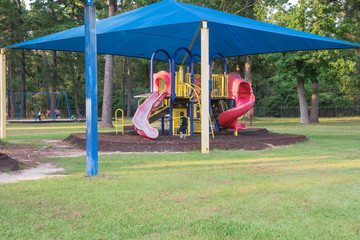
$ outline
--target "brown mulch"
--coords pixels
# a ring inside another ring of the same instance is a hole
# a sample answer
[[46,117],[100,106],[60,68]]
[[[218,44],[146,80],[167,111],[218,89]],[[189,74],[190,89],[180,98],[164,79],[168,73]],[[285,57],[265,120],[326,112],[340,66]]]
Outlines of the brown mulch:
[[[125,135],[112,133],[98,133],[98,147],[99,151],[141,152],[175,152],[198,151],[201,149],[201,138],[200,134],[197,134],[192,137],[189,137],[185,140],[179,139],[179,136],[171,136],[168,134],[160,134],[158,138],[154,140],[150,140],[144,139],[134,131],[126,131]],[[261,150],[276,146],[282,146],[294,144],[300,142],[306,142],[310,140],[302,135],[272,133],[265,129],[258,129],[253,128],[243,131],[239,131],[238,136],[234,136],[234,131],[229,130],[225,132],[216,133],[215,138],[210,137],[210,150],[214,149],[231,150],[235,149],[254,150]],[[63,141],[65,141],[75,145],[81,149],[86,149],[86,134],[72,134]]]
[[4,172],[13,171],[19,170],[20,166],[23,165],[23,164],[16,160],[3,153],[0,153],[0,172]]

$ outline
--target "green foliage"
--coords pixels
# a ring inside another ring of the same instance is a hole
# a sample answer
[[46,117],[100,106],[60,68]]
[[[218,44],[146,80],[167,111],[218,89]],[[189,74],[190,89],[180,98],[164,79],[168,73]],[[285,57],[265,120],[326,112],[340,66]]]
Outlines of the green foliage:
[[[320,82],[320,107],[360,105],[360,53],[352,50],[323,50],[292,53],[279,53],[253,56],[252,65],[253,88],[257,99],[256,106],[263,106],[277,108],[282,106],[293,107],[298,106],[295,77],[300,74],[305,80],[305,86],[308,102],[310,102],[311,88],[312,82]],[[181,1],[267,22],[325,36],[356,42],[360,42],[359,2],[355,0],[334,1],[318,0],[302,0],[296,5],[289,4],[287,0],[276,1],[234,0],[181,0]],[[31,2],[30,9],[26,9],[23,0],[19,6],[15,0],[0,0],[0,45],[5,46],[75,27],[83,24],[84,16],[84,1],[76,0],[36,0]],[[47,59],[44,67],[44,56],[42,51],[31,51],[25,50],[26,74],[26,86],[28,92],[45,92],[47,87],[55,85],[58,91],[65,91],[69,94],[70,103],[73,113],[78,108],[81,114],[85,114],[84,57],[82,53],[57,52],[57,68],[51,65],[52,52],[44,51]],[[150,64],[148,60],[132,59],[132,96],[149,92],[149,85]],[[22,60],[18,50],[7,51],[8,81],[7,92],[20,92],[22,85],[21,71],[22,67]],[[113,109],[122,108],[122,87],[127,88],[127,74],[123,70],[122,57],[115,57],[115,67]],[[117,14],[145,6],[159,1],[157,0],[140,0],[132,1],[118,0]],[[101,112],[102,104],[104,68],[104,55],[98,55],[98,79],[99,113]],[[228,58],[228,71],[238,71],[239,66],[241,75],[246,58],[241,56]],[[99,0],[95,2],[97,10],[97,19],[108,17],[108,2],[104,0]],[[168,69],[168,63],[155,62],[155,72]],[[214,73],[221,73],[223,68],[221,61],[215,61]],[[132,99],[131,103],[133,112],[137,107],[137,99]],[[55,71],[57,75],[55,83],[51,77]],[[196,73],[200,72],[199,64],[195,64]],[[126,78],[125,86],[121,86],[123,77]],[[65,106],[61,106],[61,110],[65,111]],[[298,73],[299,63],[301,67]]]
[[[268,80],[275,86],[274,91],[278,91],[287,86],[279,84],[285,81],[294,81],[297,75],[305,79],[305,87],[307,89],[307,99],[310,101],[312,81],[320,84],[320,107],[341,106],[349,106],[359,104],[359,54],[352,50],[320,50],[318,51],[307,51],[292,53],[263,55],[264,61],[272,66],[274,73]],[[284,2],[272,4],[268,8],[264,5],[257,7],[256,17],[278,25],[325,36],[351,41],[358,41],[354,38],[348,38],[359,34],[355,30],[359,23],[359,18],[349,20],[347,16],[349,12],[354,13],[353,7],[359,5],[353,1],[349,1],[350,6],[339,2],[320,0],[302,0],[296,5],[284,5]],[[293,103],[283,102],[283,105],[293,105]],[[347,34],[351,28],[354,35]],[[260,96],[264,98],[264,102],[268,102],[266,96]],[[321,96],[326,96],[327,100],[322,100]],[[258,101],[256,106],[261,106]],[[261,89],[256,85],[256,89]],[[338,101],[339,97],[343,100]]]

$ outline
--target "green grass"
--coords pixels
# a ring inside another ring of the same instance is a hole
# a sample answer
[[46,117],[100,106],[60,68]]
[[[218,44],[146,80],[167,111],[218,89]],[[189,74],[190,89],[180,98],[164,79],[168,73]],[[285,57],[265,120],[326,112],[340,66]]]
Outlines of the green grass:
[[[43,140],[59,139],[63,139],[67,137],[73,133],[86,133],[86,122],[77,123],[73,122],[67,123],[49,123],[20,123],[8,124],[7,129],[7,137],[6,142],[10,142],[25,141],[27,142]],[[99,132],[115,132],[115,128],[113,129],[103,129],[99,128]],[[124,118],[124,125],[131,125],[131,118]],[[115,127],[115,122],[113,122],[113,123]]]
[[[266,127],[269,131],[306,135],[312,141],[287,147],[258,151],[214,151],[206,155],[195,152],[179,154],[123,154],[99,156],[99,177],[85,178],[85,158],[67,158],[45,159],[65,168],[70,177],[53,179],[47,179],[0,185],[0,239],[359,239],[360,233],[360,118],[339,118],[335,119],[320,119],[321,125],[303,125],[298,123],[298,119],[257,119],[252,127]],[[85,131],[85,129],[29,130],[19,131],[11,128],[19,125],[9,125],[8,140],[50,139],[63,138],[73,132]]]

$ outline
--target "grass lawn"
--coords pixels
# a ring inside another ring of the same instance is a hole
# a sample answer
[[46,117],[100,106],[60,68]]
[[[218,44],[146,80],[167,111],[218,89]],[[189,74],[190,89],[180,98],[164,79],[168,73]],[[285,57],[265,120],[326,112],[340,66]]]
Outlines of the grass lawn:
[[[312,141],[291,146],[260,151],[214,151],[206,155],[195,152],[179,154],[137,154],[109,155],[99,157],[99,177],[85,178],[85,158],[43,159],[65,168],[70,177],[29,181],[0,185],[0,239],[360,239],[360,118],[338,118],[320,119],[321,125],[300,125],[297,119],[278,119],[260,118],[255,121],[253,127],[265,127],[269,130],[280,133],[303,134]],[[13,124],[8,126],[8,141],[30,141],[36,139],[52,139],[65,138],[71,133],[85,132],[84,124],[74,124],[74,129],[60,128],[67,125],[39,125]],[[33,127],[58,126],[58,129],[28,129]]]

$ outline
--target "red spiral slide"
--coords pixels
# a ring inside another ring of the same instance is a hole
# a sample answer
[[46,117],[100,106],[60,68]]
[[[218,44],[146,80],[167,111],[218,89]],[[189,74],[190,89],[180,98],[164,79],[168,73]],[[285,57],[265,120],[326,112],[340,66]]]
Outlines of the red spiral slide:
[[246,124],[238,124],[237,119],[241,116],[248,112],[253,106],[255,102],[255,97],[253,93],[252,89],[249,83],[242,79],[238,73],[229,73],[229,99],[235,100],[235,107],[224,112],[219,115],[218,120],[220,125],[226,128],[230,128],[236,131],[240,129],[244,130],[247,129]]

